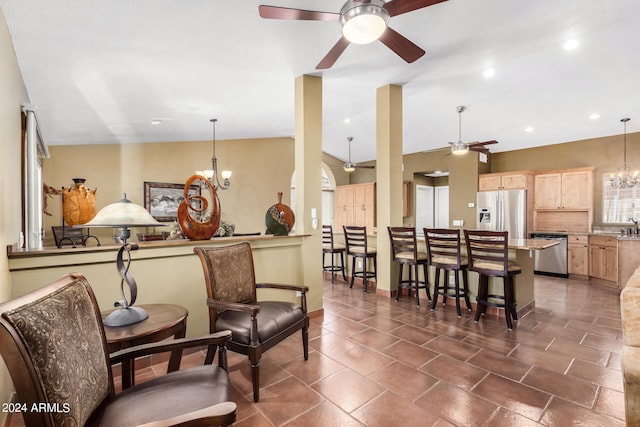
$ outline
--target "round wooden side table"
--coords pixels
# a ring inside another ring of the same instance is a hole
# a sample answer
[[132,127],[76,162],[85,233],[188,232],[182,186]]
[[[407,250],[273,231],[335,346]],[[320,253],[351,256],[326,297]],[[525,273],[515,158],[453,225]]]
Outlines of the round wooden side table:
[[[170,304],[149,304],[137,306],[145,309],[149,315],[147,319],[131,325],[115,327],[104,326],[107,343],[107,348],[110,353],[133,346],[160,341],[170,337],[179,338],[184,338],[186,333],[188,310],[182,306]],[[123,363],[122,370],[122,389],[130,388],[135,382],[133,374],[135,368],[135,364],[133,360],[128,363]],[[176,350],[171,353],[167,373],[178,370],[183,350]],[[103,319],[114,310],[110,310],[101,313]]]

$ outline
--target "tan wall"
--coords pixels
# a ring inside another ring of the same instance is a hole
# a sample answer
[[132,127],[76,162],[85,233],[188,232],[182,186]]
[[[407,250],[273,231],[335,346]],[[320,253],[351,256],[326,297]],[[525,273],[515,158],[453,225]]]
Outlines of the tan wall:
[[[14,52],[11,38],[2,12],[0,9],[0,65],[0,130],[0,143],[1,147],[0,166],[0,191],[3,198],[3,202],[0,207],[0,244],[2,248],[18,242],[19,235],[21,228],[21,218],[22,214],[20,205],[21,191],[21,104],[28,102],[28,98]],[[4,255],[0,260],[0,301],[7,301],[11,293],[11,283],[7,259]],[[0,360],[0,402],[7,402],[12,388],[10,379],[3,362]],[[0,412],[0,425],[5,415]]]
[[[623,165],[623,135],[616,135],[607,137],[597,138],[520,150],[497,153],[491,155],[491,172],[504,172],[516,170],[530,170],[539,171],[570,168],[586,166],[595,166],[594,193],[594,226],[602,225],[602,175],[618,171]],[[627,134],[627,163],[633,170],[640,170],[640,133]]]

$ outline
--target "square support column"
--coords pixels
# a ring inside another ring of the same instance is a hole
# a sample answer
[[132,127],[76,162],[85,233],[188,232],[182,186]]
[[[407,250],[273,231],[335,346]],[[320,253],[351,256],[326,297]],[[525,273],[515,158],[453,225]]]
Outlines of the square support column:
[[377,247],[377,260],[378,264],[377,279],[377,292],[390,295],[396,286],[397,274],[397,266],[391,263],[391,250],[387,230],[387,226],[402,226],[402,148],[403,142],[402,121],[403,117],[402,108],[402,86],[388,85],[377,89],[376,98],[376,183]]
[[[296,219],[295,226],[296,234],[311,234],[303,241],[301,258],[304,280],[303,284],[309,287],[310,291],[307,298],[310,311],[322,307],[322,265],[321,261],[322,249],[321,229],[322,207],[322,191],[321,187],[322,175],[322,77],[303,75],[295,79],[295,184],[296,192],[295,215]],[[316,222],[312,220],[312,208],[316,213]],[[314,223],[318,225],[313,229]]]

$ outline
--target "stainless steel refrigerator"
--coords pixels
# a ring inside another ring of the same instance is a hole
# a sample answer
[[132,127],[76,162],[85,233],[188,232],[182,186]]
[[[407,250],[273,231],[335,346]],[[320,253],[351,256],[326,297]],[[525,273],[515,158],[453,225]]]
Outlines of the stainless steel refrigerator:
[[527,209],[526,200],[526,190],[503,190],[499,191],[477,192],[477,210],[476,227],[481,230],[508,231],[510,238],[526,238]]

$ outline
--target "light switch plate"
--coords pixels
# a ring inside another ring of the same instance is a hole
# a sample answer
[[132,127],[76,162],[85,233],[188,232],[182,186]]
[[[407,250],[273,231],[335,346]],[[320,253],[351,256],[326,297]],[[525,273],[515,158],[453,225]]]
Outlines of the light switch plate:
[[453,220],[453,225],[456,226],[462,226],[464,225],[464,221],[462,220]]

